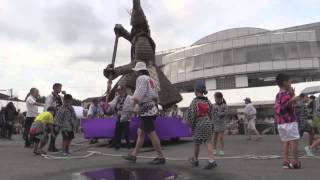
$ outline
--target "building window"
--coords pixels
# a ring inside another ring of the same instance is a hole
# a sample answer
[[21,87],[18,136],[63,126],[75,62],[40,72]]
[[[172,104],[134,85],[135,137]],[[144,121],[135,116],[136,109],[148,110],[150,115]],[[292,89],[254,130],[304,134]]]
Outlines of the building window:
[[247,57],[247,52],[245,48],[238,48],[233,50],[234,56],[233,55],[234,59],[234,63],[237,64],[241,64],[246,62],[247,58],[246,55]]
[[172,78],[173,76],[177,76],[178,71],[177,67],[178,69],[178,62],[175,62],[171,64],[171,74]]
[[177,67],[178,65],[177,69],[178,67],[178,73],[184,73],[185,71],[185,62],[186,61],[182,60],[180,62],[179,60]]
[[205,54],[201,56],[202,59],[204,63],[204,67],[207,68],[213,67],[214,66],[213,61],[213,54]]
[[320,41],[315,41],[317,42],[311,42],[312,52],[314,57],[320,57]]
[[299,59],[299,55],[297,43],[295,42],[291,42],[293,43],[288,43],[285,45],[286,49],[286,54],[288,59]]
[[284,44],[273,44],[271,45],[272,53],[272,59],[275,60],[282,60],[286,59],[285,48],[284,49]]
[[229,65],[233,64],[232,50],[225,50],[222,52],[223,56],[223,65]]
[[271,48],[270,50],[270,45],[261,45],[253,47],[252,47],[248,49],[247,56],[247,61],[248,63],[257,62],[270,61],[272,59]]
[[193,70],[199,70],[203,69],[203,60],[202,62],[201,56],[195,56],[194,59],[194,63]]
[[230,89],[235,88],[236,83],[235,82],[235,77],[233,76],[227,76],[229,77],[217,78],[216,83],[217,81],[217,89]]
[[164,74],[168,77],[170,77],[170,65],[165,65],[163,68],[163,70]]
[[213,63],[214,67],[221,66],[223,65],[223,61],[222,54],[221,52],[216,52],[214,53],[213,54]]
[[312,57],[311,48],[310,43],[308,42],[300,42],[299,45],[299,53],[301,58],[307,58]]
[[193,70],[194,62],[194,58],[192,57],[188,58],[185,60],[186,73],[187,72],[189,72]]

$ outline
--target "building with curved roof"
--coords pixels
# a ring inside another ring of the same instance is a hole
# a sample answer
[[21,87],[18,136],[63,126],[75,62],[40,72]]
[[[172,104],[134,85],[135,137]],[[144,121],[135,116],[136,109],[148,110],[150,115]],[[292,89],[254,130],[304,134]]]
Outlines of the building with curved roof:
[[227,89],[275,85],[275,77],[279,72],[284,72],[290,75],[295,83],[302,82],[316,81],[320,80],[319,66],[320,50],[320,22],[276,30],[269,30],[249,27],[229,29],[211,34],[197,41],[190,46],[166,51],[158,52],[156,60],[157,64],[161,66],[164,73],[181,92],[189,92],[193,91],[193,84],[194,80],[201,79],[205,80],[209,90],[222,89]]

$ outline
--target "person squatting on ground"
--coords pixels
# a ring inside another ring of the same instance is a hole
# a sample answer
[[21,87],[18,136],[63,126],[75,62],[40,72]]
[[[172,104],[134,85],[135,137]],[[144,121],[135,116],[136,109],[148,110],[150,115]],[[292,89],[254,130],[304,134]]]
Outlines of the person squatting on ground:
[[[214,96],[215,100],[215,104],[213,106],[213,117],[214,131],[214,135],[213,144],[214,154],[220,155],[223,156],[224,154],[224,133],[226,129],[227,113],[227,107],[225,99],[223,98],[223,94],[220,92],[216,92]],[[217,143],[220,142],[220,151],[217,150]]]
[[3,134],[4,132],[4,137],[10,140],[12,140],[11,139],[13,132],[14,122],[18,114],[18,113],[13,103],[11,102],[9,102],[4,110],[4,129]]
[[25,102],[26,100],[26,107],[27,109],[25,127],[24,133],[25,139],[25,147],[31,147],[31,143],[29,135],[29,133],[32,123],[33,123],[35,118],[38,114],[38,106],[40,106],[43,104],[37,103],[36,99],[39,97],[39,90],[36,88],[31,88],[30,91],[26,97]]
[[211,103],[209,99],[205,96],[207,93],[206,87],[203,81],[196,81],[194,90],[196,96],[191,103],[187,111],[186,118],[187,122],[189,123],[191,127],[194,144],[194,157],[190,159],[191,164],[196,167],[199,166],[199,161],[198,159],[200,151],[200,146],[205,143],[207,144],[209,163],[203,168],[208,169],[216,168],[217,164],[214,160],[212,140],[213,130],[214,129],[213,124],[213,108]]
[[[44,110],[45,112],[50,107],[54,107],[57,109],[58,109],[63,105],[63,101],[61,96],[59,95],[61,92],[65,95],[66,94],[65,91],[62,91],[62,84],[58,83],[55,83],[52,88],[53,88],[53,92],[47,96],[45,103]],[[56,137],[58,136],[59,132],[59,128],[54,125],[54,133],[51,133],[49,146],[48,149],[49,152],[58,152],[58,150],[55,145]]]
[[76,120],[76,116],[74,108],[72,106],[73,97],[69,94],[65,94],[64,99],[63,106],[60,107],[57,112],[55,118],[55,125],[56,125],[60,128],[63,139],[62,146],[62,154],[63,156],[67,156],[70,155],[70,150],[69,152],[70,144],[71,142],[74,137],[74,124]]
[[134,150],[128,155],[122,157],[126,160],[133,162],[135,162],[140,149],[144,143],[145,134],[148,134],[153,146],[157,152],[158,156],[149,163],[152,164],[165,164],[166,160],[163,154],[159,138],[155,130],[155,125],[154,125],[157,115],[158,117],[159,112],[157,104],[159,99],[157,83],[151,78],[146,66],[145,62],[137,62],[134,70],[138,75],[136,82],[136,88],[132,98],[134,102],[134,105],[138,104],[139,108],[140,126],[138,130],[138,135],[136,144]]
[[314,132],[313,127],[309,123],[308,121],[309,113],[307,105],[308,101],[308,97],[304,94],[300,94],[300,98],[294,105],[295,110],[295,114],[297,119],[299,130],[300,137],[302,137],[305,131],[306,132],[309,134],[309,144],[307,145],[311,146],[313,142],[315,133]]
[[[48,140],[48,133],[52,134],[51,135],[51,136],[55,136],[54,127],[53,128],[54,122],[54,118],[56,110],[56,108],[54,107],[49,107],[45,112],[41,113],[37,116],[32,124],[32,125],[29,132],[31,140],[34,144],[34,151],[33,151],[35,155],[46,154],[46,153],[43,149],[43,147],[47,144]],[[39,148],[39,144],[40,142],[40,146]]]
[[130,143],[130,121],[132,117],[133,109],[133,105],[132,96],[128,95],[126,92],[126,87],[122,85],[117,86],[117,91],[118,95],[109,103],[110,110],[114,111],[117,120],[116,121],[115,137],[114,142],[115,149],[117,150],[121,147],[121,143],[122,135],[123,134],[125,138],[127,144],[127,148],[130,149],[131,144]]
[[[278,126],[278,130],[280,138],[283,143],[283,160],[284,158],[283,167],[285,169],[301,169],[301,163],[298,158],[298,149],[300,136],[299,133],[298,124],[295,116],[293,104],[298,101],[301,97],[295,95],[294,89],[292,88],[291,83],[290,77],[284,74],[280,74],[276,76],[276,81],[280,89],[279,93],[276,95],[275,106],[275,113],[276,119]],[[294,159],[291,162],[289,159],[289,155],[290,151]]]
[[260,134],[256,128],[256,113],[257,113],[256,109],[253,105],[250,98],[245,98],[244,100],[246,105],[244,111],[245,114],[248,122],[247,129],[247,134],[249,135],[248,140],[251,140],[252,138],[252,133],[255,133],[253,134],[257,135],[256,141],[261,140],[261,138],[262,138]]

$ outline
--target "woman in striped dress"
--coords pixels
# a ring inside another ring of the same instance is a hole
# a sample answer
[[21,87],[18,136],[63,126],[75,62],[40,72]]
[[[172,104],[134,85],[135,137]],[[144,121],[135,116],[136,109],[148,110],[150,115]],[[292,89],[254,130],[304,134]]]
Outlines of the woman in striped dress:
[[[213,112],[214,122],[213,120],[214,126],[214,133],[213,146],[215,154],[223,156],[224,154],[224,133],[226,129],[226,123],[227,107],[226,102],[223,97],[223,94],[220,92],[216,92],[214,96],[215,98],[215,102],[216,102],[213,106]],[[220,151],[217,151],[217,145],[218,141],[220,144]]]
[[193,166],[199,166],[198,158],[200,151],[200,145],[205,143],[207,144],[209,161],[207,166],[205,166],[205,169],[211,169],[217,166],[216,162],[214,160],[213,153],[212,140],[211,142],[213,131],[212,114],[212,104],[205,95],[207,93],[205,84],[201,81],[197,81],[195,85],[195,95],[196,95],[188,109],[186,120],[187,120],[191,127],[192,132],[192,136],[195,144],[194,147],[194,157],[190,161]]

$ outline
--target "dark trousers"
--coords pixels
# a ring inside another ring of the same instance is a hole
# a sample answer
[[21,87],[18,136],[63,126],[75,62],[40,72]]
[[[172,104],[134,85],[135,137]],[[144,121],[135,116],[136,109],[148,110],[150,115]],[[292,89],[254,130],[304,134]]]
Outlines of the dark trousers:
[[1,125],[0,131],[1,129],[0,136],[3,138],[7,137],[6,136],[6,127],[4,123],[3,125]]
[[25,137],[25,146],[28,147],[31,145],[31,141],[30,138],[29,133],[31,126],[34,121],[35,118],[33,117],[28,117],[26,118],[25,127],[24,135]]
[[55,146],[55,144],[56,138],[59,133],[59,129],[56,127],[54,127],[54,129],[55,137],[52,136],[52,134],[50,134],[50,141],[49,145],[48,150],[52,151],[57,149]]
[[123,134],[127,143],[128,149],[130,146],[130,126],[129,128],[130,122],[123,122],[117,121],[116,125],[115,134],[115,147],[118,148],[119,148],[121,144],[122,134]]
[[6,138],[7,138],[11,139],[13,132],[13,125],[11,124],[6,124]]

